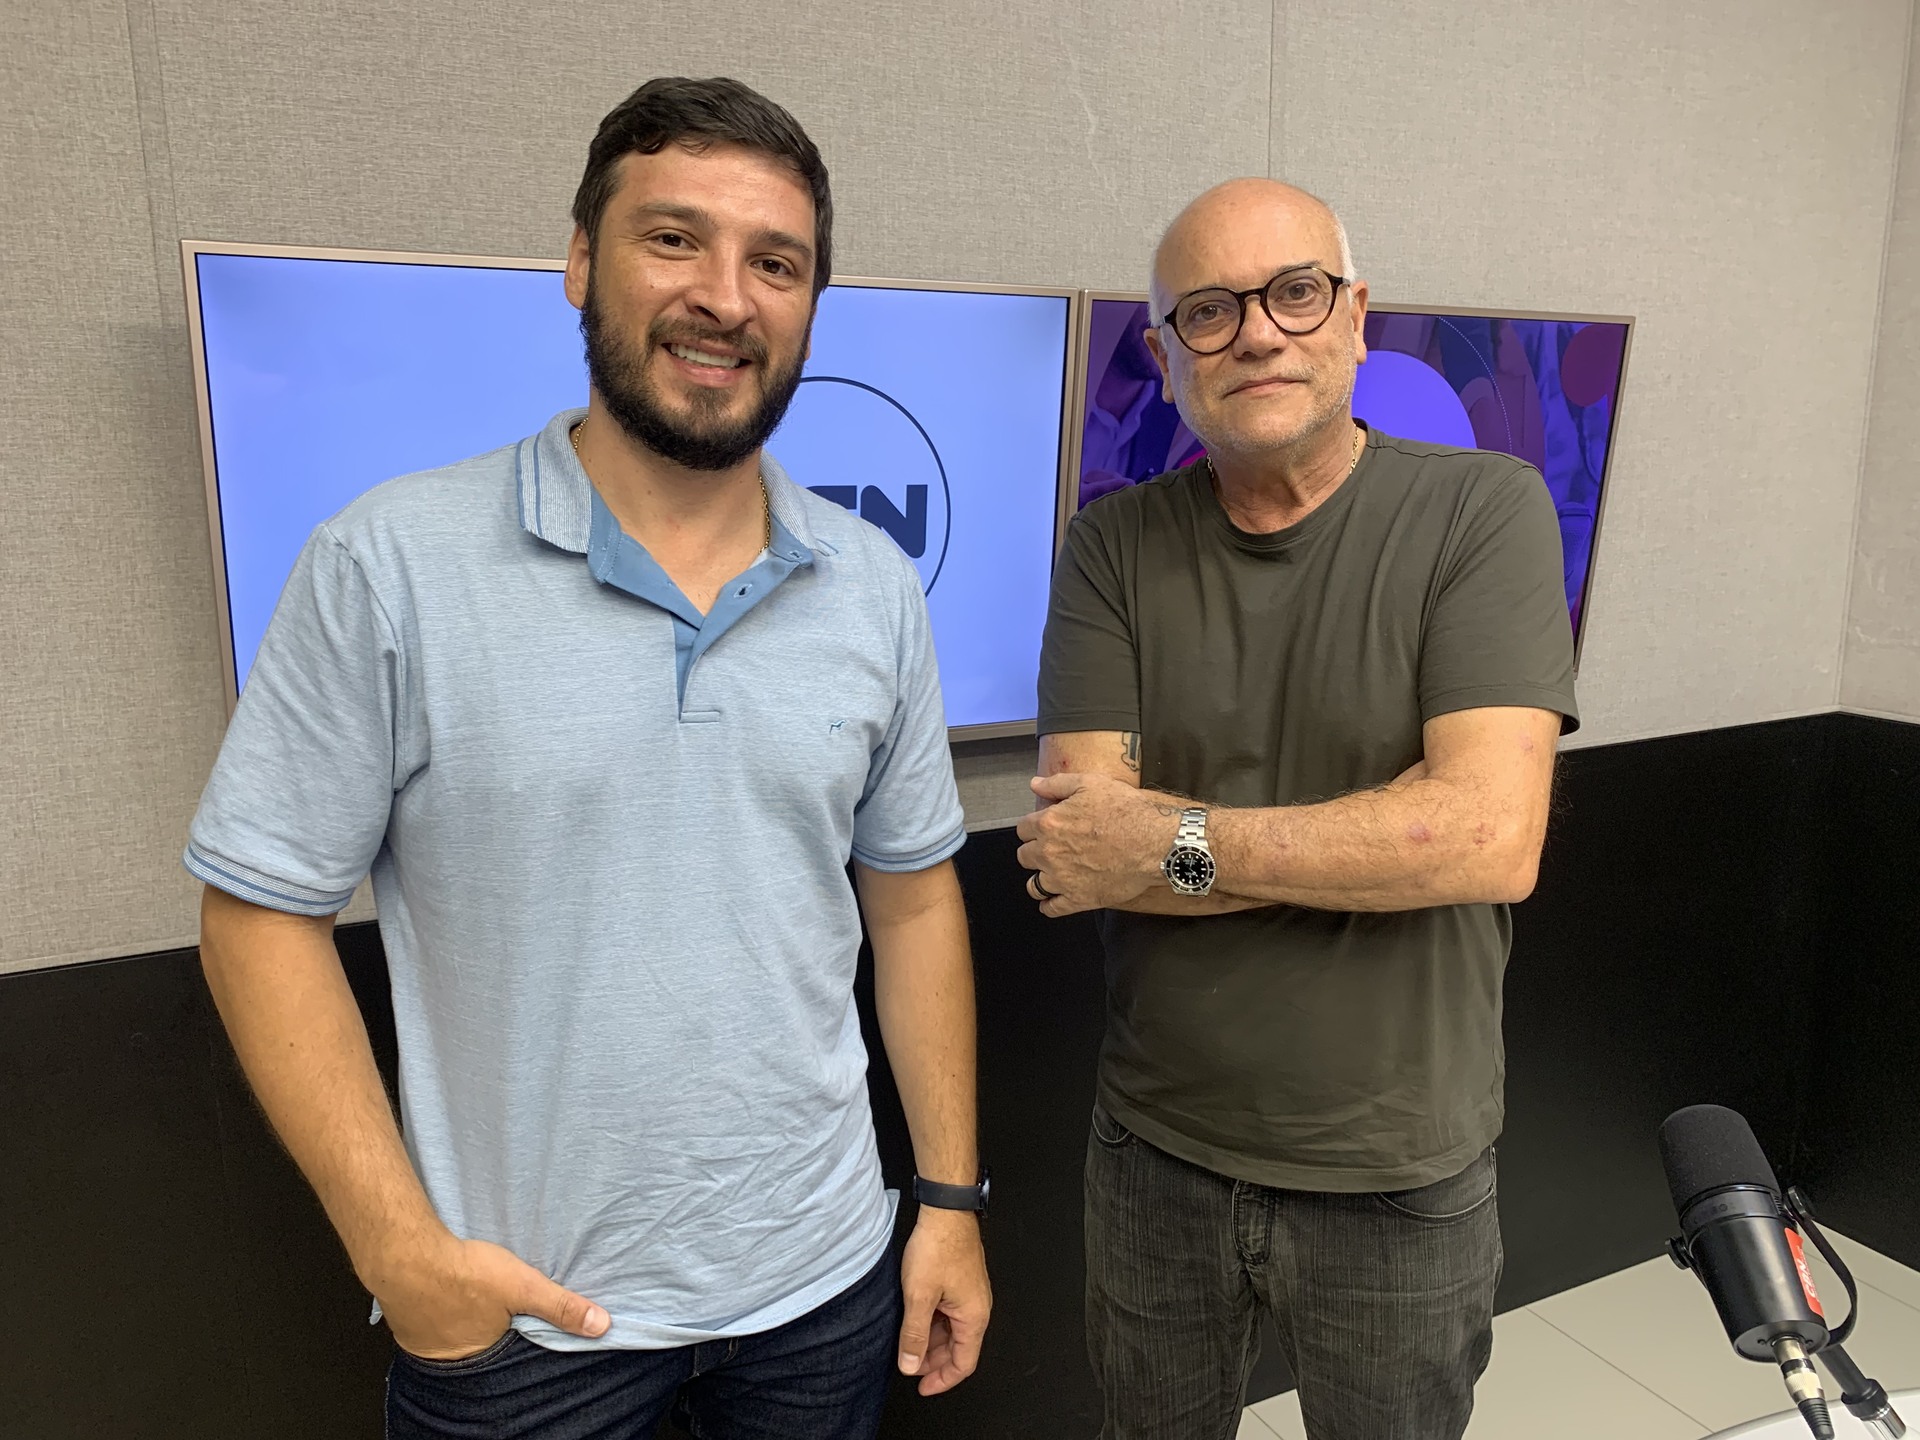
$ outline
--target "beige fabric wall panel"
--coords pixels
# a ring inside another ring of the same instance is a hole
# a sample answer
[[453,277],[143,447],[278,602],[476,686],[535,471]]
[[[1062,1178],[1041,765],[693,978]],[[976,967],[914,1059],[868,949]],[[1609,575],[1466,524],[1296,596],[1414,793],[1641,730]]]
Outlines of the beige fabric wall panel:
[[[178,848],[224,724],[204,509],[177,255],[180,237],[544,255],[563,252],[571,197],[596,120],[640,81],[656,73],[734,73],[789,105],[822,144],[835,175],[841,272],[1110,286],[1136,283],[1169,207],[1169,175],[1196,185],[1265,165],[1271,16],[1268,4],[1130,3],[1108,7],[821,5],[772,12],[746,5],[329,5],[86,0],[9,7],[0,54],[7,277],[0,289],[0,427],[7,499],[19,521],[0,541],[6,615],[0,684],[0,970],[191,944],[197,891],[177,865]],[[963,791],[976,824],[1007,813],[1031,767],[1018,745],[965,756]],[[1145,69],[1164,94],[1208,94],[1208,105],[1158,115],[1140,100]]]
[[1867,451],[1859,507],[1840,701],[1847,707],[1920,720],[1920,62],[1920,33],[1916,33],[1909,65],[1899,180],[1889,239]]
[[1842,616],[1910,7],[1906,0],[1706,0],[1595,5],[1579,0],[1314,0],[1280,5],[1275,68],[1275,170],[1329,196],[1349,220],[1361,273],[1395,301],[1637,314],[1581,669],[1585,744],[1831,708],[1839,694],[1835,637]]
[[[221,690],[177,256],[180,237],[558,256],[587,138],[600,115],[646,75],[734,73],[787,103],[820,140],[836,176],[841,273],[1137,287],[1161,226],[1184,199],[1218,178],[1270,169],[1327,192],[1350,218],[1363,272],[1394,300],[1625,311],[1640,315],[1582,677],[1591,741],[1741,722],[1835,703],[1882,245],[1889,208],[1910,0],[1621,3],[1133,0],[1107,6],[824,4],[770,11],[742,4],[408,4],[74,0],[9,6],[0,27],[0,238],[10,262],[0,293],[0,479],[16,522],[0,540],[0,970],[171,947],[193,939],[195,890],[177,866],[178,845],[221,732]],[[1913,546],[1912,419],[1899,405],[1920,370],[1905,324],[1888,326],[1846,690],[1892,708],[1920,703],[1900,545]],[[1023,807],[1024,749],[1000,744],[963,756],[963,789],[975,824]],[[1920,309],[1920,263],[1910,215],[1889,281],[1890,316]]]
[[[790,6],[588,3],[562,7],[439,0],[311,6],[243,0],[212,7],[183,0],[155,0],[181,227],[215,237],[558,256],[587,141],[602,113],[651,74],[735,74],[789,107],[820,143],[834,176],[841,272],[1099,286],[1137,282],[1174,189],[1265,166],[1271,14],[1267,3],[1136,0],[1100,6],[881,3]],[[1143,75],[1160,95],[1207,95],[1207,104],[1166,110],[1143,102]]]
[[0,530],[0,939],[0,969],[180,944],[193,936],[193,890],[176,864],[185,822],[217,744],[222,718],[209,590],[206,528],[191,399],[174,332],[162,323],[127,14],[118,0],[8,6],[0,48],[0,246],[7,261],[0,299],[0,477],[10,523]]

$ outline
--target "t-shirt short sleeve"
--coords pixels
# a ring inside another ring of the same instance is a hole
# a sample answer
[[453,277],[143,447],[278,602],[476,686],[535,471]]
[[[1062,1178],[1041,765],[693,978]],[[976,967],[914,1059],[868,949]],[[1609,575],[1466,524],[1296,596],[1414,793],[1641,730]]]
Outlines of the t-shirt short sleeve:
[[407,679],[403,651],[391,623],[361,568],[325,525],[315,531],[297,561],[253,664],[191,827],[183,863],[201,881],[264,907],[310,916],[335,913],[346,905],[383,844],[395,788],[405,780],[400,732]]
[[1054,571],[1039,673],[1038,726],[1040,734],[1098,731],[1140,731],[1141,690],[1138,654],[1119,566],[1107,538],[1089,515],[1083,513],[1072,522]]
[[1562,714],[1564,733],[1578,728],[1573,682],[1574,654],[1572,627],[1563,586],[1561,541],[1555,505],[1542,477],[1531,467],[1520,467],[1484,484],[1478,503],[1466,514],[1448,552],[1424,629],[1419,674],[1419,699],[1423,722],[1441,714],[1489,706],[1526,706]]
[[955,854],[965,842],[965,820],[954,777],[937,664],[925,602],[916,578],[901,585],[899,622],[897,628],[899,679],[895,709],[881,743],[872,754],[866,786],[855,811],[852,844],[853,859],[872,869],[887,872],[908,872],[928,869]]

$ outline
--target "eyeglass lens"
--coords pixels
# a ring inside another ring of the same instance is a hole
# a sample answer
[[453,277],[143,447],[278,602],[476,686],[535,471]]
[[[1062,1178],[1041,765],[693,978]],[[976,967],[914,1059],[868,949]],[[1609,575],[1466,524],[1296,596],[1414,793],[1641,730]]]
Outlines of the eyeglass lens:
[[[1323,323],[1331,311],[1336,288],[1330,278],[1316,267],[1281,272],[1268,284],[1263,297],[1268,313],[1277,327],[1290,334],[1307,334]],[[1198,291],[1183,298],[1171,318],[1181,339],[1197,352],[1208,353],[1226,348],[1238,333],[1245,313],[1241,301],[1233,292],[1222,288]]]

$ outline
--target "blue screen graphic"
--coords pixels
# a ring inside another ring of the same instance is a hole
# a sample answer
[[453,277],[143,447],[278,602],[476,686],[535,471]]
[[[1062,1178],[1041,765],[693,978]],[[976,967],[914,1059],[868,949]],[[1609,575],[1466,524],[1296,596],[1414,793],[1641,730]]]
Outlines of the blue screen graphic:
[[[559,271],[200,253],[196,262],[236,680],[242,686],[293,562],[314,527],[380,481],[499,448],[541,428],[556,411],[585,403],[587,385],[576,311],[566,302]],[[794,479],[879,525],[915,563],[927,594],[950,726],[1031,721],[1054,540],[1069,322],[1065,297],[832,285],[822,296],[803,384],[768,448]]]

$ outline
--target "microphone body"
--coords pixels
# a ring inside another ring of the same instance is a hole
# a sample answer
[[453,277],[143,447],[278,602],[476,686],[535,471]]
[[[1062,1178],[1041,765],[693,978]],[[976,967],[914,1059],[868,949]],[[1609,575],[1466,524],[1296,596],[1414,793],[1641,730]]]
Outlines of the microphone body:
[[1674,1261],[1700,1276],[1736,1352],[1749,1360],[1777,1363],[1788,1391],[1816,1438],[1830,1440],[1834,1433],[1819,1377],[1809,1357],[1828,1344],[1830,1336],[1796,1230],[1788,1221],[1778,1181],[1744,1118],[1724,1107],[1703,1105],[1678,1110],[1662,1125],[1659,1138],[1663,1164],[1683,1235],[1671,1244]]
[[1743,1184],[1706,1192],[1680,1214],[1683,1242],[1692,1269],[1701,1277],[1735,1351],[1753,1361],[1775,1360],[1774,1340],[1796,1338],[1810,1354],[1824,1347],[1830,1334],[1806,1265],[1798,1233],[1784,1222],[1777,1195],[1757,1186]]

